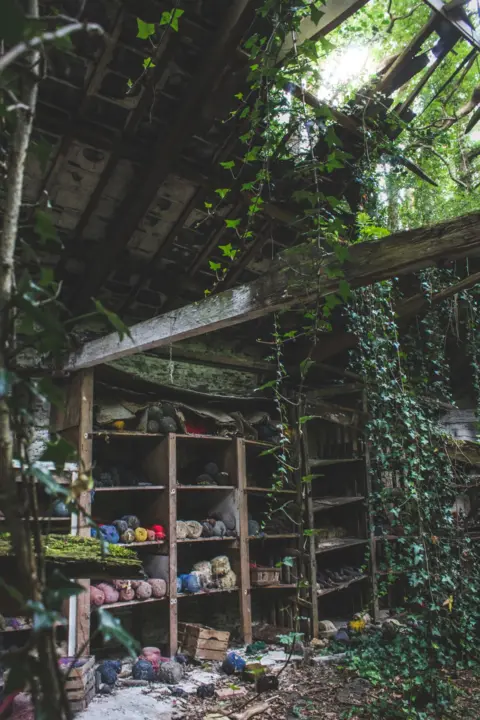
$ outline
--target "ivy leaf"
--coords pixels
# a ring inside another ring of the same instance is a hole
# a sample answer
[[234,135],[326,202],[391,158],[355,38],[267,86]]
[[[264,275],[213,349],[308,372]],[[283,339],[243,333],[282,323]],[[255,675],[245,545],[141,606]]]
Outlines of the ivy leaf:
[[319,23],[325,12],[324,10],[317,7],[313,4],[311,6],[310,14],[312,22],[316,25]]
[[163,12],[159,23],[161,26],[168,25],[177,33],[179,29],[178,19],[184,14],[184,10],[176,8],[169,12]]
[[219,188],[215,190],[215,193],[219,195],[221,199],[224,199],[228,194],[231,190],[230,188]]
[[47,494],[53,496],[61,496],[65,497],[68,495],[68,491],[66,487],[58,483],[49,470],[45,470],[37,465],[33,465],[30,470],[30,474],[41,484]]
[[153,62],[151,57],[144,58],[143,65],[144,69],[147,69],[156,67],[156,64]]
[[302,425],[316,418],[316,416],[301,416],[299,420],[299,424]]
[[265,383],[261,386],[255,389],[254,391],[261,391],[275,386],[277,382],[275,379],[273,380],[271,380]]
[[325,475],[319,474],[308,474],[310,475],[303,476],[301,479],[302,483],[309,484],[315,479],[319,477],[323,477]]
[[348,300],[351,294],[351,289],[349,284],[346,280],[342,279],[339,283],[339,293],[343,300],[346,301]]
[[118,333],[120,341],[127,335],[131,340],[132,337],[129,329],[116,313],[114,313],[106,309],[102,303],[98,300],[94,300],[95,305],[98,313],[105,316],[108,321]]
[[108,612],[104,608],[100,607],[97,612],[98,616],[98,628],[103,637],[106,642],[113,640],[117,640],[128,652],[131,657],[136,659],[140,646],[130,633],[123,628],[119,619],[115,617]]
[[39,461],[46,462],[53,462],[58,470],[62,470],[64,466],[67,462],[75,461],[77,454],[75,447],[62,437],[59,437],[48,442],[46,448]]
[[240,225],[241,219],[239,218],[235,219],[225,219],[225,223],[227,228],[231,228],[233,229],[237,228]]
[[314,361],[309,358],[305,358],[300,364],[300,369],[302,377],[305,377],[310,369],[315,363],[315,361]]
[[282,564],[285,566],[290,567],[294,567],[294,558],[291,556],[287,556],[282,559]]
[[235,162],[233,161],[226,161],[224,162],[220,162],[220,164],[224,169],[229,170],[233,169],[235,166]]
[[142,39],[147,39],[151,36],[155,34],[155,25],[152,23],[147,23],[137,17],[137,23],[138,31],[136,37]]
[[221,265],[222,264],[211,261],[209,261],[209,266],[211,270],[215,272],[221,269]]
[[335,50],[335,45],[329,40],[324,36],[320,36],[318,39],[324,51],[329,52]]

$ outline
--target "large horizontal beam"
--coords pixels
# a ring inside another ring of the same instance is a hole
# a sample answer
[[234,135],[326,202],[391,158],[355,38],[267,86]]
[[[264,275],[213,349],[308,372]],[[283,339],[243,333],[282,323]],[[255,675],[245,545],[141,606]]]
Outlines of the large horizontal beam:
[[341,280],[346,279],[352,287],[359,287],[431,265],[440,260],[462,257],[480,251],[480,213],[474,213],[439,225],[397,233],[381,240],[352,246],[347,261],[341,266],[335,255],[309,244],[295,247],[284,252],[273,262],[271,272],[249,284],[237,287],[133,326],[130,330],[131,335],[120,340],[117,332],[90,342],[69,357],[63,368],[66,372],[91,367],[123,357],[167,345],[261,317],[281,309],[285,309],[337,291]]

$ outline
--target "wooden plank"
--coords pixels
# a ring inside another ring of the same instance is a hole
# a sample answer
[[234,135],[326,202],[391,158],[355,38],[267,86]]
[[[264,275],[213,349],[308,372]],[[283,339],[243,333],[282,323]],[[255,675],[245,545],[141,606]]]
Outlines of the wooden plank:
[[177,587],[177,551],[176,532],[175,532],[177,516],[177,496],[176,492],[177,482],[177,450],[176,446],[177,440],[175,434],[169,434],[168,439],[168,523],[167,534],[169,546],[169,649],[169,656],[174,657],[178,650],[178,610]]
[[458,30],[458,31],[470,44],[478,50],[480,50],[480,38],[473,28],[467,24],[464,20],[458,19],[454,19],[448,11],[448,3],[444,3],[443,0],[424,0],[430,7],[438,13]]
[[[377,579],[377,552],[375,536],[374,510],[372,497],[373,491],[370,456],[369,443],[367,438],[365,438],[364,446],[365,458],[366,485],[367,503],[368,510],[367,513],[367,530],[369,539],[370,561],[370,573],[372,592],[372,605],[373,619],[375,623],[379,622],[379,603]],[[364,412],[368,412],[368,401],[366,391],[364,391],[362,398],[362,404]]]
[[[433,226],[397,233],[378,241],[358,244],[349,248],[349,259],[341,266],[334,253],[326,253],[312,245],[301,245],[281,254],[272,264],[272,271],[251,283],[238,287],[133,326],[130,330],[131,336],[120,340],[117,332],[87,343],[78,351],[71,354],[62,370],[71,371],[89,367],[207,333],[264,316],[337,291],[341,280],[346,279],[352,287],[359,287],[426,267],[447,256],[450,260],[478,252],[480,248],[480,212],[472,214]],[[342,270],[343,278],[336,275],[332,270]]]
[[[311,629],[313,638],[318,638],[319,628],[318,624],[319,620],[318,614],[317,591],[317,563],[316,558],[315,535],[311,534],[308,539],[309,555],[308,559],[309,565],[310,594],[311,608]],[[312,483],[305,483],[306,509],[306,528],[313,531],[315,527],[315,520],[313,511],[312,490]],[[310,475],[312,471],[310,463],[308,441],[305,427],[303,427],[301,438],[303,461],[303,466],[305,471],[305,475]],[[304,415],[304,407],[300,406],[299,411],[300,415]]]
[[252,630],[251,599],[249,592],[250,584],[249,555],[248,526],[248,497],[245,491],[247,482],[246,471],[246,450],[245,441],[241,438],[236,438],[236,448],[239,521],[239,538],[240,576],[238,579],[240,590],[240,608],[243,638],[244,643],[248,644],[252,642],[253,636]]

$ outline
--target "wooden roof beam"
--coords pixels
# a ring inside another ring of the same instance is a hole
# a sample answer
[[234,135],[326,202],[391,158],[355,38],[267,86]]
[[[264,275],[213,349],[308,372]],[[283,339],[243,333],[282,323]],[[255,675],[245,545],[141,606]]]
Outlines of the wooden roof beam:
[[154,200],[159,188],[179,160],[182,149],[191,136],[198,121],[199,111],[233,56],[253,14],[253,6],[251,0],[235,0],[227,9],[210,49],[204,61],[189,83],[175,119],[171,124],[170,130],[160,136],[152,147],[151,161],[142,174],[138,177],[130,197],[125,200],[120,211],[110,225],[98,256],[83,287],[71,304],[74,313],[81,312],[88,304],[91,297],[95,295],[108,275],[116,259],[124,249]]
[[[203,300],[130,327],[130,336],[120,340],[118,334],[114,333],[86,344],[68,358],[62,369],[66,371],[73,371],[101,364],[265,316],[275,311],[288,308],[337,291],[341,280],[345,279],[354,287],[361,287],[381,280],[429,266],[442,259],[452,259],[480,252],[480,212],[432,226],[394,234],[379,241],[359,244],[350,248],[348,261],[340,267],[334,253],[327,253],[310,244],[300,246],[284,252],[272,264],[272,271],[251,283],[209,297]],[[341,268],[343,277],[331,272]]]

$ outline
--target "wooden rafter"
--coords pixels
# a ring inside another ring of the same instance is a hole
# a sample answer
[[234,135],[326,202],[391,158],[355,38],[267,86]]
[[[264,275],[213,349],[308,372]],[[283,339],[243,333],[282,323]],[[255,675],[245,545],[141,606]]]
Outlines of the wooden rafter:
[[455,27],[458,32],[474,47],[478,50],[480,50],[480,37],[468,23],[461,19],[455,19],[449,11],[449,5],[453,5],[453,3],[446,3],[442,0],[424,0],[424,2],[451,24]]
[[161,134],[152,148],[150,163],[138,179],[131,195],[107,230],[106,236],[95,264],[91,269],[85,285],[72,302],[72,310],[77,313],[87,306],[92,296],[96,294],[109,272],[115,260],[124,249],[154,200],[159,187],[174,167],[184,146],[193,132],[198,118],[199,109],[202,105],[206,96],[215,86],[226,65],[235,54],[237,46],[252,16],[253,9],[250,0],[235,0],[226,13],[210,49],[198,71],[191,80],[169,132]]
[[359,287],[400,274],[426,267],[447,257],[451,259],[466,256],[480,251],[480,213],[476,213],[433,226],[394,234],[380,241],[359,244],[351,247],[348,262],[341,267],[334,253],[327,253],[310,244],[299,246],[283,253],[272,264],[271,272],[251,283],[211,296],[206,299],[133,326],[130,330],[131,335],[120,340],[116,332],[86,344],[66,360],[63,370],[72,371],[90,367],[141,352],[265,316],[275,311],[288,308],[337,291],[343,275],[352,287]]

